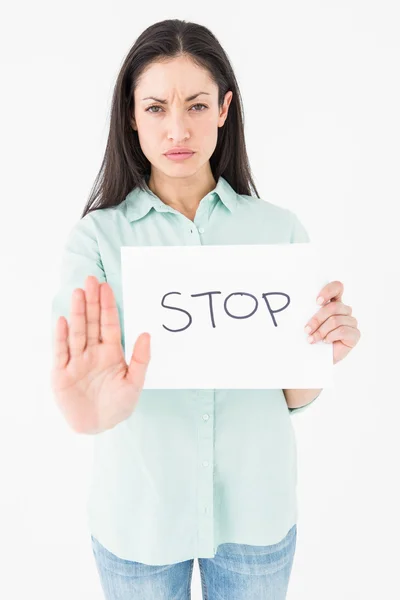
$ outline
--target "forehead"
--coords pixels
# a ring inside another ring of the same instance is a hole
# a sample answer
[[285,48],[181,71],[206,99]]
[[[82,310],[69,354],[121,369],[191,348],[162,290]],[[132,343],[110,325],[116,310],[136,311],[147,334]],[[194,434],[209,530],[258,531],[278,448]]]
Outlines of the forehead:
[[143,92],[151,94],[157,93],[164,96],[176,89],[184,91],[193,91],[193,85],[197,88],[211,93],[217,87],[212,80],[207,70],[197,65],[188,57],[176,57],[178,58],[154,62],[148,65],[138,80],[136,90],[141,93]]

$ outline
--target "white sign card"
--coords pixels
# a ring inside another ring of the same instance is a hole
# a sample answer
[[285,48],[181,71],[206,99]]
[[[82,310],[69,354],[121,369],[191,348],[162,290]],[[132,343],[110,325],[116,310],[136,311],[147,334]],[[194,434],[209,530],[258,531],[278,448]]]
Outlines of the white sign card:
[[332,343],[309,343],[304,328],[307,322],[320,308],[316,301],[318,293],[328,281],[321,273],[319,244],[306,243],[250,245],[156,246],[121,246],[121,258],[125,346],[125,360],[129,364],[136,339],[143,331],[151,334],[151,357],[143,389],[217,389],[323,388],[332,386],[333,356]]

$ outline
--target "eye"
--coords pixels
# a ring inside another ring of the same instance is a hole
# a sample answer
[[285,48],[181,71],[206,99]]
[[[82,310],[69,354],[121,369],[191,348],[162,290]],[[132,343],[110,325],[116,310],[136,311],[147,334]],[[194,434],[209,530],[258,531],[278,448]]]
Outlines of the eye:
[[153,105],[149,107],[144,111],[147,112],[155,112],[150,110],[150,109],[155,108],[162,108],[159,106]]
[[[152,105],[146,109],[145,112],[148,112],[156,114],[160,111],[153,111],[149,109],[158,108],[162,108],[161,106],[157,105]],[[194,105],[190,108],[199,107],[204,107],[205,110],[207,107],[207,106],[201,103],[198,103]],[[203,110],[197,110],[193,112],[203,112]]]
[[[198,106],[202,107],[207,108],[207,106],[201,103],[198,103],[194,105],[193,104],[192,109],[194,106]],[[203,112],[200,110],[198,111],[194,111],[197,112]]]

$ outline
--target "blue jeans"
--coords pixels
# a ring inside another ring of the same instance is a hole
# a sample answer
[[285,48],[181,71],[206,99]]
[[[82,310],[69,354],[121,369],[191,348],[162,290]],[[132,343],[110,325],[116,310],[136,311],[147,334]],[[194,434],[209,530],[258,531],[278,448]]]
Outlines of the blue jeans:
[[[296,523],[279,543],[267,546],[254,546],[243,544],[227,543],[219,544],[215,558],[198,558],[202,588],[203,600],[285,600],[296,547],[297,529]],[[190,600],[192,574],[194,559],[166,565],[150,565],[119,558],[109,551],[95,538],[91,536],[93,552],[106,600]]]

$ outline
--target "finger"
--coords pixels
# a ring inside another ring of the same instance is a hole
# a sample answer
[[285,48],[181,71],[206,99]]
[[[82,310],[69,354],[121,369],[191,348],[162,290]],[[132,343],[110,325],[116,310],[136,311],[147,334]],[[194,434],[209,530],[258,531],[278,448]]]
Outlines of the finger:
[[351,315],[352,311],[351,307],[346,305],[341,302],[330,302],[321,308],[308,322],[305,327],[310,327],[310,331],[305,331],[310,334],[311,334],[325,321],[331,316],[335,314]]
[[85,283],[86,306],[87,328],[87,347],[100,343],[100,286],[96,276],[87,276]]
[[[329,301],[341,301],[344,290],[344,286],[342,282],[338,281],[332,281],[327,284],[323,287],[318,295],[317,300],[318,304],[323,304]],[[319,301],[321,297],[323,301]]]
[[144,384],[146,373],[151,356],[150,353],[150,334],[146,332],[141,334],[136,340],[128,370],[129,370],[129,377],[132,383],[134,384],[137,391],[141,390]]
[[356,329],[357,325],[357,321],[354,317],[345,315],[337,315],[335,314],[327,319],[316,331],[312,334],[313,342],[317,342],[327,338],[328,334],[332,331],[342,328],[341,331],[346,333],[346,330],[348,327]]
[[69,359],[68,334],[68,323],[64,316],[58,318],[55,329],[54,356],[53,367],[56,369],[60,369],[65,368],[68,363]]
[[86,345],[86,307],[85,292],[80,288],[76,288],[73,292],[72,296],[70,316],[69,339],[69,349],[71,358],[81,355]]
[[100,332],[101,340],[105,343],[121,343],[121,335],[118,311],[112,288],[110,286],[107,282],[102,282],[100,285]]
[[359,329],[350,326],[342,325],[329,332],[323,341],[329,343],[334,341],[339,340],[349,347],[354,347],[357,343],[361,336]]

